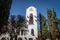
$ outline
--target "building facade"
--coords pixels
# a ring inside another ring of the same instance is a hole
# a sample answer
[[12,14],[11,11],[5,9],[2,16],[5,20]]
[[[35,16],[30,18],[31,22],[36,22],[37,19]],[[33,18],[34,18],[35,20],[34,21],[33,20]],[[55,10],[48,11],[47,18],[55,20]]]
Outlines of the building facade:
[[28,26],[27,28],[24,28],[20,29],[25,31],[24,32],[24,33],[21,37],[21,30],[20,32],[20,34],[17,38],[21,40],[37,40],[38,36],[38,32],[37,25],[37,9],[35,7],[31,6],[30,7],[26,9],[26,21],[28,22],[26,22]]
[[[14,30],[15,31],[11,33],[13,34],[11,34],[8,32],[4,34],[1,34],[0,39],[1,40],[37,40],[38,36],[38,32],[37,23],[37,9],[35,7],[31,6],[27,8],[26,11],[26,21],[27,27],[22,27],[18,30],[16,27]],[[10,31],[11,31],[13,26],[12,27],[11,22],[8,26]],[[19,34],[17,36],[17,31],[19,31]],[[11,35],[12,35],[12,36],[11,37]],[[16,37],[15,38],[15,36],[16,36]]]

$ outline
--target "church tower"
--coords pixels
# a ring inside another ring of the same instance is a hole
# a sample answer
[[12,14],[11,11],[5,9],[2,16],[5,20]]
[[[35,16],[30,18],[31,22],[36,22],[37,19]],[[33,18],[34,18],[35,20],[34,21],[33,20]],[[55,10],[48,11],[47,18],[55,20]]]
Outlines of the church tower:
[[30,7],[26,9],[26,17],[28,28],[28,34],[31,36],[33,36],[37,38],[38,37],[38,33],[37,24],[37,9],[35,7],[31,6]]

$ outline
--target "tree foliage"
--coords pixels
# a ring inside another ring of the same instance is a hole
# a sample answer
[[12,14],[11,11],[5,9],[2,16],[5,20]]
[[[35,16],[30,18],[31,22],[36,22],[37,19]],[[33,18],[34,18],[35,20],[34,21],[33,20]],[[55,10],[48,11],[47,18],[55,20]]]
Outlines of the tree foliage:
[[52,18],[51,16],[52,21],[52,25],[51,30],[52,37],[56,37],[55,38],[59,36],[59,32],[58,25],[56,18],[56,13],[53,8],[52,13]]
[[1,30],[3,27],[3,26],[7,24],[9,15],[10,14],[10,10],[12,2],[12,0],[0,0],[0,31],[1,32],[3,31]]
[[[46,18],[42,14],[39,14],[39,22],[40,22],[40,33],[41,33],[41,36],[42,38],[52,38],[54,40],[59,37],[59,33],[60,33],[59,31],[58,24],[59,23],[56,17],[56,13],[54,9],[53,10],[47,9],[47,17],[49,18],[46,20]],[[49,27],[49,30],[48,30],[48,27]],[[47,22],[46,22],[47,21]]]
[[42,38],[45,39],[47,35],[48,29],[47,30],[46,20],[44,16],[40,14],[39,15],[40,23],[41,35]]
[[20,27],[18,26],[22,27],[23,25],[24,20],[25,21],[24,17],[20,15],[18,15],[17,18],[17,27]]

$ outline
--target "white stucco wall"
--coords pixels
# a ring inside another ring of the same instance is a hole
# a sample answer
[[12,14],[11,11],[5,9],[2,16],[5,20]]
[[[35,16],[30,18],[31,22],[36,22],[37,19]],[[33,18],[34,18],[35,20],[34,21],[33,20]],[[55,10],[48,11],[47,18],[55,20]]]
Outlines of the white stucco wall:
[[[34,30],[35,37],[38,37],[38,33],[37,24],[37,9],[35,7],[31,6],[30,7],[26,9],[26,19],[28,22],[27,22],[29,33],[30,36],[31,34],[31,29],[35,29]],[[30,14],[33,14],[33,23],[35,24],[30,25],[29,23],[29,18]]]

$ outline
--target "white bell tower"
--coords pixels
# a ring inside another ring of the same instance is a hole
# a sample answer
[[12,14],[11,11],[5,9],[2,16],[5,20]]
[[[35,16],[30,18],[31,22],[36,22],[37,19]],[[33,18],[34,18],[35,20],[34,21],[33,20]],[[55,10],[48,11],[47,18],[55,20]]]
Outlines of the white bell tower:
[[34,6],[30,6],[30,7],[26,9],[26,17],[28,28],[28,34],[31,36],[38,37],[38,33],[37,22],[37,10]]

